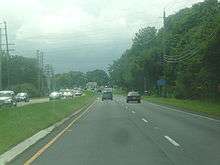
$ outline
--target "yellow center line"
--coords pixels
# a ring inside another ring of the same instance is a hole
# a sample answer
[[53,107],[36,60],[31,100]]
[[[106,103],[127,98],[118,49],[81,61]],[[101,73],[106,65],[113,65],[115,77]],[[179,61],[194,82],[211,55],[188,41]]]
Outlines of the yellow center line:
[[35,160],[44,152],[56,141],[69,129],[72,125],[86,113],[90,111],[90,108],[95,104],[95,100],[86,110],[77,117],[66,127],[50,141],[39,150],[29,159],[23,164],[25,165],[29,165]]

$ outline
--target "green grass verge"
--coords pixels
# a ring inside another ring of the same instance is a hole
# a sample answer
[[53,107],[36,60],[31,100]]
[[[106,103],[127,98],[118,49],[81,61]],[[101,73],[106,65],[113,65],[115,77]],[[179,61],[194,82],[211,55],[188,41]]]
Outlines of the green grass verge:
[[163,98],[149,97],[145,97],[144,99],[151,102],[166,105],[175,106],[175,107],[190,111],[199,113],[203,114],[207,116],[218,118],[220,118],[220,103],[216,102],[210,102],[195,100],[183,100],[172,98]]
[[119,88],[114,88],[113,91],[113,95],[119,95],[126,96],[127,94],[127,92],[126,91]]
[[66,117],[75,111],[86,105],[89,105],[96,98],[91,93],[87,93],[83,96],[72,99],[66,100],[60,100],[52,101],[44,103],[34,104],[21,107],[17,107],[5,109],[0,110],[0,154],[4,152],[16,144],[22,141],[36,133],[41,130],[48,127],[54,123],[57,122]]

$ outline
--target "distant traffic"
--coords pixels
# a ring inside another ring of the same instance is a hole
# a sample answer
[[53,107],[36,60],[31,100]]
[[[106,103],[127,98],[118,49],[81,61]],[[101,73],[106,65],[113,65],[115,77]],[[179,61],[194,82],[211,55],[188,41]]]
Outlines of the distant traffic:
[[[23,106],[31,103],[28,103],[31,101],[31,97],[28,93],[24,92],[20,92],[16,94],[14,91],[10,90],[3,90],[5,91],[0,91],[0,108],[3,107],[16,107],[18,104],[19,102],[19,106]],[[78,88],[68,89],[61,89],[57,91],[53,91],[47,95],[48,96],[44,99],[49,98],[49,100],[66,99],[74,98],[75,97],[79,97],[83,95],[84,90],[80,88],[76,87]],[[40,98],[36,98],[34,103],[39,103],[42,101],[37,101],[37,99],[40,100],[40,99],[44,102],[47,100],[43,100]]]
[[82,96],[83,94],[83,89],[79,88],[74,88],[72,89],[61,89],[58,91],[54,91],[49,94],[49,98],[50,100],[65,99],[76,97]]

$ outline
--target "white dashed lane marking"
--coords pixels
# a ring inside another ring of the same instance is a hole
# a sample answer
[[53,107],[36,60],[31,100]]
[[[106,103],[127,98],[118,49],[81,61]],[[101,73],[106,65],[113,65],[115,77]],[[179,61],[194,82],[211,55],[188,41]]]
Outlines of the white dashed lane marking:
[[164,136],[169,142],[175,146],[179,147],[180,145],[174,140],[168,136]]
[[142,122],[143,120],[146,124],[148,121],[144,118],[142,118]]

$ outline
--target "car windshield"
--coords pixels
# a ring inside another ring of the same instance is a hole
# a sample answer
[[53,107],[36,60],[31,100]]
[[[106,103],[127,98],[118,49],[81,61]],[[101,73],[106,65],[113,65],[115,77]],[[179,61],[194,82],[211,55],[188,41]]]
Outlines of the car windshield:
[[220,165],[220,0],[0,0],[0,149],[0,164],[19,165],[63,165],[67,164],[80,165],[143,165]]
[[18,93],[17,96],[22,97],[27,95],[24,93]]
[[56,95],[60,93],[57,92],[53,92],[49,95]]
[[112,92],[108,91],[104,91],[103,94],[112,94]]

